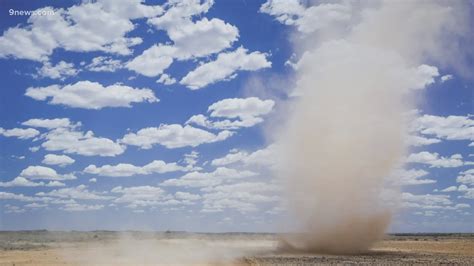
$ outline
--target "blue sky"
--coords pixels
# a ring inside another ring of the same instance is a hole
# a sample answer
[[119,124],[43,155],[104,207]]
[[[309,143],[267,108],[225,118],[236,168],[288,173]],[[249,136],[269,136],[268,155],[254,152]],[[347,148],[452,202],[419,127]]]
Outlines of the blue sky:
[[[300,34],[295,24],[284,20],[275,5],[262,9],[266,1],[169,1],[123,2],[120,9],[114,1],[83,2],[79,1],[3,1],[1,10],[0,67],[2,82],[0,113],[0,205],[0,228],[6,230],[33,229],[130,229],[212,231],[280,231],[280,217],[286,214],[280,205],[280,188],[272,174],[272,140],[265,133],[275,128],[294,82],[295,69],[288,62],[296,62],[301,55],[293,50],[295,34]],[[391,231],[472,231],[474,187],[472,167],[474,135],[472,80],[456,74],[456,69],[437,67],[419,94],[412,135],[423,137],[412,143],[407,168],[419,172],[407,172],[402,188],[402,207],[392,225]],[[11,16],[8,12],[40,10],[43,14]],[[472,61],[467,68],[472,71]],[[310,8],[301,4],[298,8]]]

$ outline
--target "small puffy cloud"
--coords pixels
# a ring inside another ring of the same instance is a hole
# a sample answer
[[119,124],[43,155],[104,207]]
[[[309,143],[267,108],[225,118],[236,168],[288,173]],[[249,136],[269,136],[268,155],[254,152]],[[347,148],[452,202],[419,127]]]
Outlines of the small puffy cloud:
[[420,211],[414,213],[418,215],[422,215],[428,217],[432,217],[436,215],[437,213],[438,215],[438,212],[429,210],[424,211],[420,212]]
[[264,115],[269,113],[272,109],[274,105],[274,101],[270,100],[262,100],[253,96],[248,98],[231,98],[222,100],[213,104],[209,106],[208,111],[211,112],[210,116],[213,117],[238,118],[244,119],[247,117],[255,117]]
[[46,164],[51,165],[65,166],[71,164],[75,162],[75,160],[70,157],[66,155],[60,155],[50,154],[46,154],[44,158],[42,162],[42,163]]
[[[458,210],[466,208],[470,208],[470,204],[460,203],[455,204],[451,199],[449,195],[442,194],[440,195],[424,194],[426,195],[416,195],[409,193],[402,193],[403,206],[406,208],[412,208],[430,210]],[[449,187],[443,190],[450,192],[451,191],[455,191],[455,187]]]
[[120,163],[122,164],[112,165],[106,165],[99,167],[92,165],[87,166],[83,171],[85,173],[94,174],[103,176],[122,177],[132,176],[140,173],[141,168],[137,166],[135,166],[131,164],[126,164]]
[[49,99],[49,104],[58,105],[64,105],[69,107],[100,110],[105,107],[131,107],[131,103],[149,102],[151,103],[160,101],[155,96],[152,90],[148,89],[137,89],[127,86],[116,84],[105,87],[99,83],[87,81],[80,81],[74,84],[68,85],[62,87],[58,85],[53,85],[46,87],[33,88],[33,87],[28,88],[25,95],[39,101],[45,101]]
[[119,60],[118,60],[103,56],[99,56],[92,59],[91,63],[85,66],[85,69],[95,72],[114,72],[119,69],[123,68],[123,63]]
[[[60,181],[76,179],[76,177],[72,174],[61,175],[57,173],[54,169],[48,167],[40,166],[29,166],[22,170],[19,176],[10,181],[4,182],[0,182],[0,187],[37,187],[41,186],[50,187],[62,187],[66,185]],[[42,182],[44,181],[36,182],[31,180],[51,180],[48,182]]]
[[411,131],[417,132],[420,134],[431,136],[434,136],[441,139],[452,140],[469,140],[474,141],[474,121],[468,116],[448,116],[446,117],[430,115],[424,115],[415,119],[412,123],[411,127]]
[[51,168],[42,166],[29,166],[23,170],[22,171],[20,175],[21,176],[26,177],[30,179],[61,179],[61,178],[55,170]]
[[166,12],[160,16],[158,16],[148,19],[148,23],[154,25],[157,29],[166,30],[182,25],[184,23],[188,23],[192,16],[196,16],[207,12],[211,8],[215,1],[211,0],[197,1],[191,0],[193,1],[170,1],[166,6]]
[[145,76],[152,77],[160,75],[166,69],[172,64],[173,60],[173,56],[176,52],[176,48],[172,46],[159,44],[151,47],[146,50],[140,55],[136,57],[127,63],[126,62],[126,67],[130,70],[134,71]]
[[218,185],[222,183],[237,179],[248,177],[257,175],[256,173],[249,171],[237,171],[237,170],[224,167],[219,167],[213,172],[191,172],[179,178],[175,179],[169,179],[161,183],[162,186],[171,186],[194,187],[205,187]]
[[247,192],[251,193],[264,192],[277,192],[281,191],[281,187],[273,183],[255,182],[239,182],[232,184],[225,184],[213,187],[207,187],[202,189],[202,191],[209,192],[217,192],[232,193],[232,191],[237,192]]
[[306,9],[300,2],[299,0],[269,0],[263,4],[260,8],[260,12],[268,14],[273,16],[281,23],[288,25],[292,25],[296,23],[296,19],[303,15]]
[[231,164],[245,160],[245,158],[247,158],[249,154],[247,152],[241,151],[234,151],[236,152],[231,152],[229,153],[223,157],[212,160],[211,165],[216,166],[223,166]]
[[450,192],[457,191],[457,187],[455,186],[451,186],[446,188],[442,190],[440,191],[442,192]]
[[96,178],[93,178],[89,179],[89,182],[94,183],[98,182],[97,181],[97,179]]
[[175,193],[175,198],[179,200],[182,200],[193,201],[201,199],[201,196],[199,195],[186,192],[181,192],[179,191]]
[[28,208],[35,209],[48,207],[48,204],[43,204],[34,202],[32,203],[27,204],[23,207]]
[[470,204],[460,203],[461,204],[456,204],[455,207],[457,209],[461,209],[470,208],[471,206]]
[[257,51],[257,52],[248,53],[248,50],[242,47],[240,47],[234,51],[221,53],[218,55],[216,60],[205,63],[202,64],[181,79],[180,84],[182,84],[193,90],[196,90],[204,87],[210,84],[223,80],[228,80],[235,77],[237,71],[253,71],[265,68],[271,67],[271,62],[267,60],[266,54]]
[[453,79],[453,75],[449,74],[448,75],[444,75],[440,78],[441,80],[441,82],[445,82],[449,80]]
[[72,180],[77,178],[72,174],[61,175],[57,173],[54,169],[48,167],[40,166],[29,166],[23,170],[22,171],[19,176],[32,180]]
[[237,163],[241,163],[247,166],[268,167],[274,166],[276,162],[275,158],[276,150],[276,146],[277,145],[273,144],[261,149],[253,152],[249,152],[236,150],[231,150],[228,154],[223,157],[212,160],[211,164],[217,166],[222,166]]
[[412,85],[411,86],[412,89],[422,89],[429,85],[434,83],[435,81],[435,77],[439,76],[439,73],[437,67],[432,66],[423,64],[419,66],[418,66],[415,71],[416,75],[411,75],[406,77],[413,80],[410,80]]
[[89,191],[85,185],[80,185],[76,187],[65,188],[53,190],[49,192],[40,192],[36,193],[36,196],[45,197],[53,197],[65,199],[84,200],[107,200],[113,197],[102,195],[101,193]]
[[36,152],[39,151],[40,147],[38,146],[33,146],[35,147],[31,147],[28,149],[32,152]]
[[175,83],[176,83],[176,79],[175,79],[171,77],[167,74],[162,74],[158,80],[155,82],[160,83],[166,85],[171,85]]
[[410,154],[406,161],[410,163],[417,163],[426,164],[433,168],[445,168],[458,167],[464,165],[464,163],[462,160],[462,155],[458,154],[455,154],[450,157],[443,157],[436,153],[432,153],[425,151],[417,153]]
[[38,198],[24,195],[22,194],[18,194],[7,192],[0,191],[0,200],[16,200],[26,202],[32,202],[38,200]]
[[307,7],[303,5],[297,0],[269,0],[260,7],[260,12],[268,14],[275,17],[282,24],[295,26],[299,32],[306,33],[310,33],[319,30],[333,27],[339,25],[344,25],[351,20],[351,10],[350,2],[334,3],[322,3],[318,5]]
[[165,146],[167,148],[177,148],[189,146],[196,147],[202,144],[216,142],[225,140],[234,134],[230,131],[225,130],[220,132],[216,135],[210,132],[187,125],[184,127],[178,124],[174,124],[168,125],[164,124],[159,127],[151,127],[142,129],[135,133],[128,133],[121,139],[121,143],[129,145],[139,146],[143,149],[150,149],[153,145],[158,144]]
[[30,119],[22,123],[22,125],[27,126],[41,128],[51,129],[60,128],[73,127],[80,126],[80,123],[74,124],[67,118],[56,118],[54,119]]
[[189,124],[207,128],[214,128],[214,126],[213,122],[208,119],[209,118],[204,115],[200,114],[196,115],[194,115],[189,118],[186,122],[185,124]]
[[54,187],[58,187],[65,186],[65,184],[61,182],[57,181],[50,181],[46,183],[41,181],[42,182],[34,182],[25,178],[21,176],[19,176],[12,180],[7,182],[0,182],[0,187],[35,187],[39,186]]
[[107,138],[96,137],[92,131],[85,132],[77,131],[76,129],[64,128],[58,128],[50,131],[42,137],[46,140],[40,145],[45,149],[49,151],[62,151],[66,153],[72,153],[87,156],[115,156],[123,153],[126,147]]
[[5,213],[23,213],[27,210],[20,208],[22,207],[17,206],[9,205],[11,204],[7,204],[3,207],[5,207]]
[[[230,98],[219,101],[209,106],[208,110],[213,121],[201,114],[192,116],[186,123],[208,128],[221,129],[237,129],[241,127],[251,127],[259,123],[263,122],[263,118],[261,116],[268,114],[273,108],[275,103],[271,100],[262,100],[256,97],[251,97],[247,98]],[[217,118],[227,118],[223,120],[214,120]]]
[[239,35],[236,27],[219,19],[215,18],[208,20],[207,18],[203,18],[194,23],[190,21],[174,27],[170,27],[167,31],[168,35],[177,49],[174,56],[180,60],[206,56],[220,51],[231,46],[234,41],[236,41]]
[[159,160],[155,160],[150,163],[143,166],[136,166],[131,164],[127,164],[123,163],[115,165],[105,165],[98,167],[94,165],[90,165],[85,168],[83,172],[97,175],[101,176],[116,177],[127,177],[135,175],[147,175],[157,173],[165,173],[179,171],[185,171],[188,169],[186,167],[180,166],[175,163],[167,163],[163,161]]
[[274,166],[277,160],[276,161],[277,150],[276,152],[277,147],[275,144],[271,144],[264,148],[251,153],[250,153],[248,157],[243,160],[243,163],[247,165],[265,167],[270,167]]
[[87,211],[91,211],[100,210],[104,208],[104,205],[99,204],[89,205],[85,204],[81,204],[74,202],[72,203],[67,203],[62,207],[61,208],[62,210],[72,212]]
[[33,138],[40,134],[40,132],[38,130],[31,128],[24,129],[20,128],[6,129],[0,128],[0,135],[2,135],[6,137],[15,137],[21,139],[28,139]]
[[225,209],[234,209],[244,213],[246,212],[259,210],[258,209],[257,203],[266,203],[279,201],[279,198],[277,194],[280,190],[280,187],[270,183],[256,182],[240,182],[242,183],[224,184],[212,187],[208,187],[201,189],[207,193],[202,195],[203,201],[203,212],[219,212]]
[[40,77],[46,77],[52,79],[58,79],[63,80],[67,77],[76,75],[79,71],[74,68],[74,63],[68,63],[64,61],[60,61],[55,65],[53,65],[49,62],[44,62],[43,66],[41,68],[37,69],[37,75]]
[[193,151],[184,155],[184,159],[183,160],[185,164],[189,167],[194,167],[198,161],[199,157],[199,153],[197,151]]
[[458,187],[458,191],[461,192],[462,192],[465,194],[461,197],[468,199],[474,199],[474,187],[467,187],[467,186],[463,184]]
[[175,204],[179,204],[181,202],[176,201],[173,197],[167,194],[163,189],[159,187],[147,186],[125,187],[120,186],[112,189],[110,192],[122,194],[113,201],[116,203],[127,204],[127,207],[132,208],[150,206]]
[[45,186],[48,187],[64,187],[65,185],[65,184],[59,181],[54,180],[52,181],[47,182],[49,183],[45,183]]
[[[460,187],[452,186],[448,187],[440,191],[443,192],[454,192],[456,191],[462,193],[464,194],[461,196],[459,196],[459,198],[474,199],[474,187],[469,187],[465,185],[466,184],[472,184],[472,180],[466,179],[468,180],[460,180],[465,182],[466,183],[459,186]],[[459,181],[458,181],[458,183],[463,183]],[[457,206],[460,204],[456,205]]]
[[409,136],[408,141],[408,145],[417,147],[421,146],[432,145],[430,144],[440,143],[441,141],[440,139],[432,138],[428,138],[420,136],[416,136],[416,135],[414,136]]
[[413,208],[436,209],[442,209],[454,203],[450,200],[450,195],[431,195],[433,194],[416,195],[411,193],[405,192],[402,195],[402,199],[405,207]]
[[140,0],[101,0],[97,2],[99,2],[104,10],[110,13],[115,14],[121,17],[132,19],[147,18],[154,17],[163,14],[163,7],[156,5],[147,5],[143,3],[146,1]]
[[424,170],[411,169],[409,170],[400,170],[396,171],[393,175],[392,181],[397,184],[400,185],[404,186],[411,185],[416,185],[429,184],[436,183],[436,180],[430,179],[421,179],[421,177],[423,177],[429,174],[428,172]]
[[474,185],[474,169],[470,169],[465,171],[460,172],[456,180],[459,184],[460,183],[468,185]]

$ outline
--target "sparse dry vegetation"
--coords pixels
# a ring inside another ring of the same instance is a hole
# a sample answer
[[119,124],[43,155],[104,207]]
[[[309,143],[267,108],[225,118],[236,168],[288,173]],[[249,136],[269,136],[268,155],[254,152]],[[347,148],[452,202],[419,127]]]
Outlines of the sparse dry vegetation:
[[443,264],[470,265],[474,264],[474,234],[404,234],[390,235],[375,245],[369,252],[353,255],[333,255],[310,253],[298,253],[279,250],[279,235],[273,234],[232,233],[213,234],[177,232],[123,232],[105,231],[75,232],[24,231],[20,232],[0,232],[0,265],[114,265],[144,265],[149,264],[178,265],[293,265],[336,264],[360,263],[365,264]]

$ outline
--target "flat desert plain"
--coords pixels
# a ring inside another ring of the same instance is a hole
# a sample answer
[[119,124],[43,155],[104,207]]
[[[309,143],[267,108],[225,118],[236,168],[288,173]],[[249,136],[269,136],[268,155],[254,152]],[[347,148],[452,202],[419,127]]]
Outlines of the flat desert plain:
[[279,249],[280,236],[275,234],[231,233],[210,234],[206,233],[164,232],[125,232],[103,231],[83,232],[31,231],[11,232],[0,232],[0,265],[316,265],[345,264],[392,264],[411,265],[426,264],[474,265],[474,234],[407,234],[387,235],[385,239],[375,244],[370,251],[355,255],[338,255],[292,252]]

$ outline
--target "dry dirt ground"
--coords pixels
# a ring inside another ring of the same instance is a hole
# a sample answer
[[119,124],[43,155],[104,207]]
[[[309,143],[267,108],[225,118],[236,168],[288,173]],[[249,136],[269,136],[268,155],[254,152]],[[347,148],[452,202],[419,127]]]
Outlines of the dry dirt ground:
[[363,254],[351,255],[334,255],[301,253],[278,251],[279,236],[271,234],[245,234],[241,233],[221,234],[202,234],[175,232],[111,232],[105,231],[83,232],[22,231],[24,232],[0,232],[0,265],[292,265],[357,264],[390,265],[397,264],[406,265],[429,264],[474,265],[474,234],[432,234],[390,235],[375,245],[372,250]]

